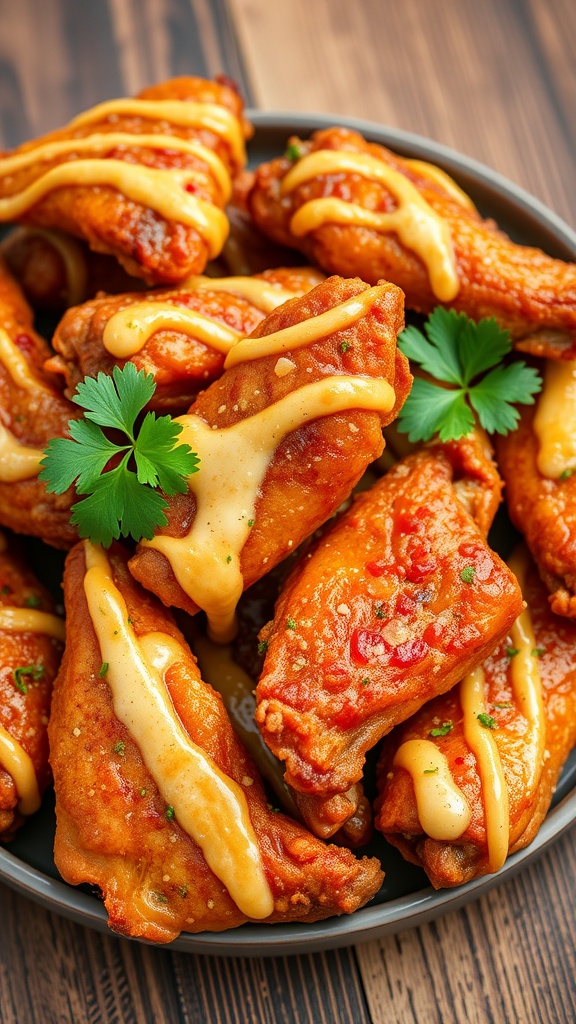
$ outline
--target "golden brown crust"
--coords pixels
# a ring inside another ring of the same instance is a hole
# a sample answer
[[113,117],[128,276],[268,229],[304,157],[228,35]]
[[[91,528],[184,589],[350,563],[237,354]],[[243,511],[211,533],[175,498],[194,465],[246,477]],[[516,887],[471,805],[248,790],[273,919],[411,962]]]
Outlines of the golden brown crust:
[[537,463],[539,443],[533,428],[535,407],[524,407],[516,430],[496,440],[498,460],[506,485],[507,506],[511,520],[522,533],[538,567],[541,577],[549,592],[552,612],[576,619],[576,475],[572,475],[563,480],[546,478],[539,471]]
[[[197,312],[209,319],[237,331],[243,336],[249,335],[265,317],[264,312],[248,300],[228,292],[205,289],[166,289],[113,296],[103,296],[68,311],[60,322],[53,339],[53,345],[59,356],[49,361],[48,366],[52,371],[62,373],[66,381],[66,394],[71,397],[78,383],[87,376],[95,377],[99,372],[110,374],[115,365],[124,366],[127,360],[114,358],[103,345],[103,333],[110,318],[120,311],[142,302],[164,303]],[[153,374],[157,389],[148,408],[177,415],[186,411],[201,389],[206,387],[222,373],[226,355],[181,330],[157,330],[140,351],[129,357],[137,368]],[[307,292],[318,283],[316,271],[278,268],[255,276],[299,294]]]
[[[32,760],[40,794],[44,793],[51,778],[48,760],[47,727],[53,681],[57,673],[62,652],[62,644],[47,635],[28,631],[16,632],[0,629],[0,724],[22,747]],[[51,596],[14,550],[14,543],[10,541],[10,550],[0,551],[0,607],[25,608],[32,605],[42,611],[55,613],[55,606]],[[26,819],[17,811],[19,798],[13,779],[5,769],[0,766],[0,841],[5,842],[11,839]],[[39,665],[40,673],[22,675],[18,687],[14,675],[15,668]]]
[[[516,245],[494,226],[451,196],[438,184],[407,165],[404,160],[379,145],[367,143],[358,132],[337,127],[315,132],[310,143],[297,143],[303,154],[321,149],[347,150],[375,156],[411,180],[428,203],[450,226],[460,286],[456,300],[446,304],[477,319],[494,316],[526,350],[558,358],[576,358],[576,266],[553,259],[536,249]],[[257,169],[255,184],[247,200],[256,225],[278,244],[293,245],[328,273],[359,276],[371,283],[382,277],[395,282],[405,291],[407,307],[428,313],[439,303],[430,286],[428,274],[422,261],[393,234],[384,234],[356,226],[326,224],[299,240],[291,234],[289,226],[292,213],[310,199],[333,196],[378,212],[391,209],[395,202],[384,186],[349,173],[319,176],[284,197],[280,193],[280,182],[293,164],[283,157]]]
[[[295,430],[279,445],[265,477],[255,512],[255,524],[240,556],[245,588],[272,568],[332,514],[351,491],[369,463],[382,452],[382,426],[393,419],[404,402],[411,382],[407,361],[396,348],[396,336],[403,326],[402,295],[395,286],[387,285],[369,313],[351,326],[289,354],[296,368],[284,378],[273,373],[278,356],[267,356],[231,367],[197,399],[191,410],[211,426],[227,427],[260,411],[302,386],[337,373],[383,378],[395,388],[397,402],[389,414],[360,410],[327,416]],[[369,287],[357,279],[330,278],[301,298],[287,302],[267,317],[253,332],[254,339],[314,317]],[[164,603],[195,613],[198,609],[179,586],[165,556],[141,545],[129,566],[135,577],[157,594]],[[187,533],[195,512],[193,495],[177,496],[169,501],[168,525],[157,532],[180,537]],[[295,517],[292,510],[302,508],[302,514]]]
[[[0,325],[26,359],[34,376],[42,387],[30,389],[19,386],[0,359],[0,421],[22,445],[43,450],[50,438],[66,436],[68,421],[79,415],[78,410],[56,388],[57,379],[44,371],[44,365],[50,353],[48,345],[33,329],[33,315],[16,283],[0,259]],[[48,494],[44,484],[35,476],[21,481],[0,482],[0,523],[16,532],[39,537],[55,547],[68,548],[77,540],[77,531],[69,522],[73,494],[71,490],[62,495]]]
[[[308,826],[324,834],[336,796],[334,826],[341,824],[342,799],[362,775],[366,750],[435,694],[446,691],[470,668],[479,663],[505,634],[521,609],[521,596],[513,575],[486,543],[483,534],[489,524],[485,508],[496,509],[501,484],[493,464],[483,457],[481,443],[473,439],[424,449],[400,462],[370,490],[359,495],[352,506],[301,559],[288,579],[276,605],[274,620],[261,634],[269,645],[257,691],[257,720],[266,744],[286,765],[285,781],[306,798],[301,807]],[[458,497],[458,486],[474,494],[472,504],[480,513],[481,530]],[[463,580],[461,572],[473,568],[473,581]],[[486,491],[485,498],[478,498],[478,487]]]
[[[208,259],[208,245],[195,229],[176,221],[168,221],[158,213],[124,196],[113,187],[74,185],[55,189],[37,203],[20,218],[20,223],[60,229],[85,240],[94,251],[116,256],[129,274],[143,278],[151,284],[175,283],[190,274],[202,272]],[[195,140],[217,153],[233,176],[240,168],[226,141],[211,130],[173,126],[160,118],[154,120],[134,115],[105,117],[101,122],[68,126],[18,148],[14,153],[27,152],[44,143],[71,138],[81,138],[93,133],[128,132],[136,137],[132,147],[113,147],[106,155],[114,159],[134,161],[146,166],[161,169],[186,168],[194,171],[194,195],[222,208],[224,200],[217,183],[203,159],[174,150],[155,150],[137,145],[137,134],[153,133]],[[242,117],[242,100],[229,85],[192,77],[180,77],[144,90],[137,97],[146,100],[185,100],[217,104],[230,110],[238,120],[246,139],[252,131]],[[46,170],[61,163],[62,157],[15,172],[0,185],[0,197],[8,196],[27,186]]]
[[[424,867],[433,885],[438,888],[459,885],[489,872],[484,805],[476,759],[463,737],[463,717],[458,688],[433,700],[386,738],[378,768],[380,794],[375,805],[376,826],[407,859]],[[525,740],[528,724],[519,701],[515,699],[509,676],[510,659],[505,653],[510,641],[504,641],[484,663],[488,707],[498,725],[493,734],[501,759],[509,796],[510,820],[510,854],[525,847],[533,840],[547,812],[562,766],[576,739],[576,626],[553,615],[546,601],[546,593],[534,568],[528,579],[525,593],[530,611],[537,645],[543,652],[539,659],[546,716],[546,753],[540,782],[531,799],[526,794],[526,779],[530,774],[528,747]],[[418,818],[412,781],[405,769],[391,768],[395,753],[405,739],[431,739],[447,758],[453,778],[465,795],[472,812],[470,825],[459,839],[451,843],[434,840],[424,834]],[[447,735],[437,738],[430,737],[430,729],[448,720],[454,726]]]
[[[56,863],[63,876],[72,883],[87,882],[101,887],[112,929],[158,942],[172,941],[182,929],[194,932],[235,927],[247,920],[207,865],[199,848],[165,812],[165,805],[136,745],[114,714],[110,689],[100,674],[101,656],[83,592],[85,561],[83,544],[69,554],[65,576],[65,592],[71,636],[83,636],[82,644],[69,644],[55,688],[50,740],[57,801]],[[276,908],[266,922],[318,920],[333,914],[352,912],[369,899],[379,887],[382,876],[377,860],[357,860],[349,851],[323,845],[296,823],[270,809],[255,769],[234,734],[219,695],[201,681],[197,667],[169,613],[129,577],[125,555],[117,545],[110,554],[115,582],[122,592],[137,637],[160,629],[184,644],[183,658],[167,674],[167,684],[182,724],[194,742],[209,754],[223,771],[243,786]],[[121,755],[113,753],[119,740],[124,744]]]

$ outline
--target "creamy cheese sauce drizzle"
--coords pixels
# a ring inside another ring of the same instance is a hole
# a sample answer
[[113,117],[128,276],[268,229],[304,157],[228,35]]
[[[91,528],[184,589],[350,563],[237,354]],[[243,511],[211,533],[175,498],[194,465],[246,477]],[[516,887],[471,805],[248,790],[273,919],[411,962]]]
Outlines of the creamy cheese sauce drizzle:
[[228,222],[224,213],[212,203],[197,198],[185,191],[185,186],[194,179],[191,170],[160,170],[113,159],[85,159],[62,164],[51,169],[26,188],[12,196],[0,198],[0,220],[17,219],[53,190],[67,186],[108,186],[116,189],[129,199],[155,211],[166,220],[184,224],[195,229],[208,247],[209,258],[215,258],[221,250],[228,233]]
[[500,756],[492,730],[482,725],[477,715],[487,714],[484,671],[480,665],[460,683],[460,698],[464,716],[464,735],[467,744],[475,755],[482,787],[488,850],[488,865],[490,873],[499,870],[505,862],[509,845],[509,805],[508,790],[503,771]]
[[471,818],[471,810],[464,794],[453,780],[447,759],[433,742],[423,739],[412,739],[401,744],[394,757],[393,765],[407,771],[412,778],[419,819],[424,832],[433,839],[441,841],[454,840],[463,834],[469,826]]
[[108,133],[97,133],[81,138],[74,138],[44,143],[33,148],[0,158],[0,170],[5,181],[13,174],[43,162],[51,162],[61,157],[74,156],[78,153],[100,154],[109,152],[119,147],[128,149],[141,148],[178,152],[201,159],[208,167],[221,190],[223,204],[229,200],[231,192],[231,178],[221,159],[215,152],[195,141],[182,139],[176,136],[157,134],[136,134],[124,132],[112,132]]
[[405,159],[404,164],[415,171],[441,187],[445,191],[449,194],[452,199],[471,210],[475,212],[475,206],[470,198],[444,170],[437,166],[417,159]]
[[100,647],[102,660],[108,663],[106,681],[111,688],[116,716],[126,726],[167,804],[173,806],[177,823],[200,846],[208,866],[226,887],[240,910],[253,919],[263,919],[272,913],[274,905],[243,790],[234,780],[225,775],[208,755],[192,741],[183,728],[163,678],[171,666],[186,659],[188,653],[171,637],[160,632],[138,638],[128,623],[128,612],[122,595],[114,583],[109,562],[102,549],[85,543],[87,570],[84,587],[89,610]]
[[45,634],[50,637],[61,642],[65,642],[65,627],[64,620],[53,614],[33,609],[0,605],[0,630],[6,630],[12,632],[29,632]]
[[32,815],[40,806],[41,800],[34,766],[30,757],[21,745],[0,724],[0,766],[5,769],[12,778],[19,799],[18,810],[22,815]]
[[41,470],[40,462],[44,455],[42,450],[22,444],[6,427],[0,423],[0,483],[10,483],[35,478]]
[[32,391],[42,391],[53,395],[53,390],[34,375],[26,358],[4,329],[0,328],[0,361],[12,378],[15,384],[23,390]]
[[297,238],[306,235],[327,223],[349,224],[369,228],[382,233],[396,233],[404,245],[418,256],[426,266],[432,290],[439,300],[447,302],[455,299],[460,287],[449,225],[433,209],[407,177],[371,155],[333,150],[319,150],[298,160],[281,182],[281,193],[287,195],[303,184],[320,175],[337,174],[357,174],[383,185],[397,200],[397,208],[390,212],[376,212],[334,197],[317,198],[304,203],[292,216],[289,229]]
[[537,406],[533,424],[535,434],[539,444],[537,459],[537,468],[542,475],[551,479],[558,479],[564,471],[576,468],[576,361],[557,361],[547,360],[545,364],[543,389],[537,400]]
[[[528,771],[525,781],[525,798],[528,803],[533,798],[540,781],[544,762],[546,738],[546,718],[543,700],[542,683],[538,657],[533,654],[538,645],[534,633],[529,609],[527,607],[520,615],[510,630],[512,645],[518,652],[511,660],[510,672],[514,696],[523,715],[528,720],[528,734],[523,737],[525,748],[524,762]],[[525,590],[525,582],[531,560],[525,547],[520,546],[508,561],[509,567],[517,578],[521,590]]]
[[101,103],[75,117],[67,127],[77,127],[111,118],[118,118],[134,116],[159,122],[165,121],[175,127],[203,129],[213,132],[227,145],[236,164],[240,167],[245,166],[246,156],[243,136],[239,119],[227,108],[216,104],[195,102],[187,100],[149,100],[129,98],[122,98]]
[[349,376],[331,376],[299,388],[274,404],[228,428],[214,430],[196,415],[185,415],[175,420],[183,426],[179,443],[187,443],[200,457],[200,471],[189,478],[188,485],[196,500],[196,516],[189,532],[180,538],[160,534],[141,544],[159,551],[167,558],[178,582],[186,594],[207,613],[211,637],[221,642],[229,642],[235,634],[235,608],[243,589],[240,556],[256,514],[255,507],[260,489],[277,447],[287,435],[309,421],[353,408],[388,412],[394,405],[394,389],[384,380]]
[[239,342],[229,354],[225,362],[225,370],[244,361],[281,353],[307,346],[329,334],[349,327],[368,314],[377,299],[384,289],[380,285],[365,291],[316,316],[311,317],[298,323],[269,335],[255,338],[248,337]]
[[238,341],[242,337],[241,333],[193,310],[167,303],[153,302],[141,302],[115,313],[106,324],[102,338],[104,346],[111,354],[118,358],[126,358],[140,351],[157,331],[173,330],[184,333],[222,353],[227,353]]
[[[265,313],[269,313],[290,299],[303,294],[301,290],[295,291],[287,289],[260,278],[245,276],[236,276],[217,278],[210,278],[199,275],[187,278],[179,288],[184,291],[192,290],[199,291],[222,292],[233,294],[246,300]],[[319,274],[317,284],[324,280],[324,276]]]

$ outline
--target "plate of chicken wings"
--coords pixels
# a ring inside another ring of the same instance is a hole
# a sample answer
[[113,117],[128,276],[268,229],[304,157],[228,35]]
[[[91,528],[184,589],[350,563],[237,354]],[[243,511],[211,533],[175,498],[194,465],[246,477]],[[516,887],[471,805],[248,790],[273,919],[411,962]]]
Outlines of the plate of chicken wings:
[[576,819],[576,447],[576,236],[550,212],[486,168],[419,137],[351,119],[247,112],[230,82],[183,78],[94,106],[62,129],[1,156],[0,220],[5,227],[0,271],[0,878],[50,908],[91,927],[183,950],[233,955],[284,954],[347,945],[419,923],[471,900],[539,854]]

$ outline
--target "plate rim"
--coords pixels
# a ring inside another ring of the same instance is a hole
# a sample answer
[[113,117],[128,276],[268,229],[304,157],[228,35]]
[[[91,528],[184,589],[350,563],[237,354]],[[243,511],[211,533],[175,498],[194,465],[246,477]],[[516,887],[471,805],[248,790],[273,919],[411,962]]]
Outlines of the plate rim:
[[[532,843],[507,859],[504,867],[496,875],[486,875],[453,889],[434,890],[431,886],[403,896],[341,916],[310,924],[244,925],[226,932],[184,933],[170,944],[152,943],[119,935],[108,928],[106,910],[99,898],[51,877],[11,853],[9,848],[0,847],[0,881],[47,909],[84,926],[114,937],[172,951],[233,957],[280,956],[330,950],[379,938],[406,928],[419,926],[436,917],[461,907],[506,881],[525,866],[539,857],[576,822],[576,786],[548,814]],[[576,231],[541,201],[503,175],[477,160],[425,136],[368,120],[334,114],[255,110],[248,108],[244,113],[255,129],[255,142],[258,132],[286,130],[286,134],[307,133],[336,125],[353,129],[390,148],[448,167],[462,181],[493,190],[508,203],[512,203],[521,216],[533,220],[576,258]]]

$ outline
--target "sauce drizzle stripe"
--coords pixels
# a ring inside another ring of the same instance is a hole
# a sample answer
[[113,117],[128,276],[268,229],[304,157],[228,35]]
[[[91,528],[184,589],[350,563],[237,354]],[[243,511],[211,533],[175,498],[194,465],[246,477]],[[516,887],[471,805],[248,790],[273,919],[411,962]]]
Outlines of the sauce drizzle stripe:
[[539,444],[537,456],[537,467],[542,476],[552,479],[557,479],[567,470],[576,469],[576,361],[560,361],[545,360],[544,387],[537,399],[537,405],[533,423],[533,429]]
[[34,766],[30,757],[21,745],[0,724],[0,765],[11,775],[19,798],[18,811],[23,815],[27,816],[36,812],[40,806],[41,800]]
[[419,819],[424,832],[433,839],[440,841],[451,841],[462,835],[470,825],[471,811],[465,796],[452,778],[447,759],[433,742],[423,739],[411,739],[401,744],[394,757],[393,766],[402,768],[408,772],[412,778]]
[[[208,866],[226,887],[239,909],[249,917],[260,920],[272,914],[274,905],[243,790],[235,781],[223,773],[206,752],[192,741],[181,724],[162,675],[179,659],[175,639],[162,633],[147,634],[139,640],[129,625],[126,604],[114,582],[110,564],[103,550],[85,543],[87,569],[84,587],[89,610],[100,647],[102,660],[107,663],[106,681],[112,693],[115,713],[131,734],[167,805],[173,806],[177,823],[200,846]],[[185,660],[186,652],[181,648],[180,660]]]
[[130,306],[114,314],[107,322],[102,337],[104,347],[116,358],[127,358],[141,350],[155,333],[159,331],[172,330],[184,333],[222,353],[227,353],[238,341],[242,336],[239,332],[219,322],[190,309],[169,303],[151,302],[142,302]]
[[64,620],[55,615],[35,609],[22,608],[0,605],[0,630],[6,630],[12,632],[28,632],[41,633],[61,642],[65,642],[65,625]]

